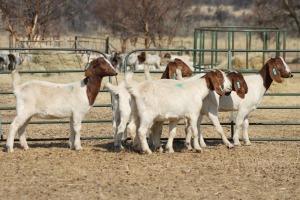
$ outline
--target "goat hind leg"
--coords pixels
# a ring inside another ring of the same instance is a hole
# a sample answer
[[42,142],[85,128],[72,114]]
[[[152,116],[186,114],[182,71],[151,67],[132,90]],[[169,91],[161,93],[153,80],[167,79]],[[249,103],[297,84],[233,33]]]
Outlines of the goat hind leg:
[[17,132],[20,128],[21,127],[25,124],[29,117],[26,118],[22,117],[16,116],[12,123],[11,123],[10,127],[9,132],[6,143],[6,151],[9,152],[13,152],[13,149],[14,139]]
[[25,133],[26,128],[29,123],[29,121],[32,119],[30,118],[23,124],[24,125],[20,127],[18,131],[19,138],[21,147],[25,150],[28,150],[29,148],[29,147],[26,140]]
[[142,153],[151,154],[152,152],[149,147],[147,141],[147,132],[148,128],[144,128],[143,126],[140,126],[138,130],[138,137],[141,145]]

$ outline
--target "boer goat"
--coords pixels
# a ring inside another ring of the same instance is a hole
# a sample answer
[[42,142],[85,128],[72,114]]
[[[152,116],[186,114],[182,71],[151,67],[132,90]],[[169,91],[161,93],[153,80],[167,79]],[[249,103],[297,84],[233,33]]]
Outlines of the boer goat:
[[137,134],[141,144],[142,151],[150,155],[152,152],[149,147],[146,139],[146,135],[154,123],[162,123],[165,121],[170,121],[170,136],[166,148],[168,149],[172,149],[173,139],[176,133],[176,124],[181,119],[187,119],[192,131],[194,139],[194,148],[200,153],[202,150],[198,142],[197,122],[202,105],[202,101],[209,93],[209,91],[215,90],[219,95],[223,96],[227,92],[231,91],[231,83],[224,73],[219,70],[214,71],[211,71],[199,79],[192,81],[164,80],[152,81],[146,81],[139,83],[134,82],[126,78],[126,87],[135,99],[140,122]]
[[18,132],[21,146],[26,150],[29,148],[25,137],[25,129],[32,117],[36,117],[49,119],[70,117],[70,125],[71,131],[69,141],[70,145],[70,149],[78,150],[82,148],[80,141],[81,122],[86,114],[92,107],[99,91],[103,77],[108,76],[113,76],[117,75],[116,71],[107,59],[101,57],[90,62],[85,74],[86,78],[80,81],[66,84],[61,84],[35,80],[28,81],[20,85],[20,78],[19,74],[15,69],[12,74],[14,94],[16,95],[17,102],[16,106],[17,114],[12,123],[11,124],[6,144],[6,148],[8,152],[13,152],[13,145],[16,132]]
[[234,145],[241,145],[239,139],[239,135],[242,129],[243,131],[243,137],[245,145],[251,145],[248,134],[249,121],[248,119],[249,113],[257,108],[262,100],[265,93],[270,87],[272,82],[274,81],[279,83],[283,83],[283,78],[289,78],[293,77],[293,75],[288,65],[287,65],[282,57],[276,57],[268,60],[261,69],[258,74],[254,75],[244,76],[246,82],[248,87],[248,93],[246,94],[244,99],[241,99],[236,92],[232,92],[229,96],[224,96],[220,98],[219,103],[219,111],[237,111],[237,114],[235,122],[236,125],[234,135],[233,134]]
[[[201,133],[200,125],[202,120],[205,114],[208,117],[215,127],[216,131],[218,132],[221,137],[224,144],[229,148],[233,148],[234,146],[230,143],[225,135],[222,127],[220,124],[218,117],[219,99],[220,99],[219,95],[214,92],[210,92],[208,96],[204,98],[203,103],[198,121],[198,127],[200,142],[200,146],[202,147],[206,147],[206,145],[203,139],[203,137]],[[239,98],[244,99],[246,94],[248,93],[248,87],[243,76],[240,72],[233,71],[228,73],[226,75],[230,81],[232,86],[232,92],[234,92],[237,94]],[[187,133],[186,138],[186,146],[188,150],[192,149],[190,141],[191,139],[191,132],[190,130],[186,130]],[[193,79],[202,74],[199,74],[194,77],[193,77],[189,79]],[[230,96],[230,93],[225,94]],[[178,77],[180,78],[180,73]]]

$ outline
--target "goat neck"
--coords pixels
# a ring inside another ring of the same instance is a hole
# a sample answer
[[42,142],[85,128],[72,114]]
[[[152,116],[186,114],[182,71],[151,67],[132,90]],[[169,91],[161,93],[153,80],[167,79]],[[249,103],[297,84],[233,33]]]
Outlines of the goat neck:
[[87,96],[89,101],[89,105],[93,105],[98,94],[101,86],[101,84],[103,77],[97,76],[89,76],[84,79],[84,83],[86,84],[87,88]]

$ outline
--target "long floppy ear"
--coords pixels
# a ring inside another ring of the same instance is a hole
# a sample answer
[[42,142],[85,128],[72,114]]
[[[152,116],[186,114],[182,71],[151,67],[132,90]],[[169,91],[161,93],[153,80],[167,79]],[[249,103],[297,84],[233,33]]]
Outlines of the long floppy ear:
[[233,72],[231,73],[229,73],[227,77],[232,80],[233,89],[237,94],[240,98],[244,99],[245,98],[245,94],[248,93],[248,87],[244,79],[244,78],[241,73],[237,72],[238,73]]
[[211,71],[207,73],[204,77],[206,81],[207,85],[208,88],[213,91],[214,89],[220,96],[224,96],[225,94],[223,87],[223,82],[220,82],[217,77],[216,73],[213,71]]
[[189,66],[184,62],[180,59],[176,58],[175,57],[174,61],[177,65],[179,67],[180,65],[182,73],[182,77],[188,77],[192,75],[193,73]]
[[161,77],[161,79],[169,79],[169,65],[167,65],[167,66]]
[[176,79],[176,70],[177,66],[175,62],[169,62],[167,66],[168,68],[168,74],[167,79]]
[[283,79],[281,77],[280,71],[278,70],[276,66],[275,60],[276,59],[272,58],[266,63],[268,66],[270,76],[272,79],[273,80],[279,83],[282,83],[283,81]]

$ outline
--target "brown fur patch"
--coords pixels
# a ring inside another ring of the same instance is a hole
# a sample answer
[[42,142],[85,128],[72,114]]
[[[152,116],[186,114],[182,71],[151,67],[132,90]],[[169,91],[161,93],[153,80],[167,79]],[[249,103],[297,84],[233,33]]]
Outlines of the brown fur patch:
[[248,93],[248,88],[247,84],[244,79],[243,75],[239,72],[231,72],[227,74],[227,76],[231,82],[233,87],[233,91],[235,91],[240,98],[244,99],[246,94]]
[[208,88],[213,91],[214,90],[221,96],[225,95],[225,92],[223,91],[224,87],[224,79],[223,74],[218,70],[214,70],[216,71],[211,71],[207,73],[202,77],[205,78],[206,82]]
[[90,105],[93,105],[96,98],[99,92],[101,85],[101,84],[103,77],[108,76],[115,76],[118,74],[117,73],[111,65],[111,64],[107,62],[107,60],[102,57],[100,57],[96,59],[91,61],[90,64],[89,68],[85,71],[85,76],[87,77],[86,81],[87,87],[87,94],[89,101]]

